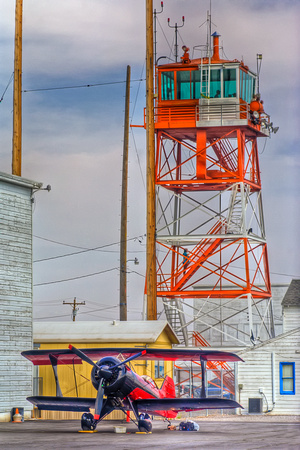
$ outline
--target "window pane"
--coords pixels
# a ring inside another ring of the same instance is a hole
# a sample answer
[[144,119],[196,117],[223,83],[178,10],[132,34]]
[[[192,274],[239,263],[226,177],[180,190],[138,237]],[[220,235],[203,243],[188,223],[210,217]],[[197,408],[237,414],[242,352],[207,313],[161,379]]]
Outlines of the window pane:
[[236,97],[236,69],[224,69],[223,74],[223,87],[224,97]]
[[283,379],[283,385],[282,383],[283,389],[283,391],[291,391],[289,392],[293,391],[293,379]]
[[164,361],[156,361],[155,364],[155,378],[164,378]]
[[282,374],[283,378],[284,378],[288,377],[293,378],[293,366],[289,364],[286,364],[282,366]]
[[174,72],[162,72],[161,75],[161,99],[164,100],[174,100]]
[[210,71],[210,97],[213,98],[220,98],[221,96],[221,86],[220,75],[220,71],[219,69],[215,69]]
[[189,99],[191,98],[190,87],[190,71],[178,71],[177,74],[177,99]]
[[193,99],[197,99],[200,98],[200,71],[196,70],[191,72],[192,78],[192,83],[191,96]]
[[243,98],[241,99],[246,100],[246,73],[244,71],[240,70],[240,98]]

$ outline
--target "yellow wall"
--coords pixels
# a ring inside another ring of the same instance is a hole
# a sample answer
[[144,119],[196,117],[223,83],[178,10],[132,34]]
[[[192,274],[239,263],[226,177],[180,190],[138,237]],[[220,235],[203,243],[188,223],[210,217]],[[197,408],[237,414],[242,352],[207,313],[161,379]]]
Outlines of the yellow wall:
[[[90,378],[92,366],[82,361],[82,364],[75,364],[75,370],[78,393],[78,397],[96,397],[96,391],[91,383]],[[63,396],[75,397],[77,396],[75,384],[73,365],[58,365],[58,376],[61,389]],[[56,389],[54,376],[52,366],[49,366],[39,366],[39,375],[43,380],[43,396],[56,396]],[[132,369],[139,375],[147,375],[154,379],[160,388],[164,378],[155,379],[155,361],[136,360],[129,363]],[[129,342],[122,344],[108,342],[99,344],[98,342],[78,343],[72,341],[72,345],[79,348],[124,347],[145,347],[144,342],[136,343]],[[48,411],[43,411],[41,417],[46,419],[76,419],[81,417],[81,413],[76,413]],[[148,348],[173,348],[167,334],[164,330],[155,343],[147,345]],[[55,349],[67,349],[70,343],[54,343],[40,344],[40,350]],[[173,373],[173,363],[170,361],[164,361],[164,374],[172,377]],[[110,419],[124,419],[124,413],[116,411],[107,417]]]

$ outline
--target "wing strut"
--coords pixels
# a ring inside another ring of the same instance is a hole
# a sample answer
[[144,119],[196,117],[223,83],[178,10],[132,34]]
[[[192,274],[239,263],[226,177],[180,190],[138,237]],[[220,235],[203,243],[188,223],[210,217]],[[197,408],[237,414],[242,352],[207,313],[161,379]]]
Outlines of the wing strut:
[[201,398],[206,398],[206,361],[200,357],[201,367],[202,382],[201,391]]
[[63,397],[59,382],[57,370],[57,356],[52,354],[49,354],[49,358],[53,369],[55,379],[56,387],[56,396],[59,397]]

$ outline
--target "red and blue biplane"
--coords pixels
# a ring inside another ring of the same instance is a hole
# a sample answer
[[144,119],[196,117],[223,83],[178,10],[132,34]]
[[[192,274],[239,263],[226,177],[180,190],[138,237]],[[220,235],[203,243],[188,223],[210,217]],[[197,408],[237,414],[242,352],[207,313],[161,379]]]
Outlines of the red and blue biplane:
[[[223,409],[242,408],[239,404],[233,400],[221,398],[207,398],[205,389],[206,383],[206,361],[243,361],[236,354],[227,352],[207,350],[167,349],[109,348],[102,348],[78,349],[69,344],[69,349],[53,350],[35,350],[25,351],[21,354],[35,365],[52,365],[56,384],[56,396],[34,396],[26,398],[40,410],[72,411],[83,412],[81,420],[81,426],[83,430],[95,430],[98,423],[114,410],[133,411],[139,431],[151,432],[152,428],[151,415],[159,415],[169,420],[176,417],[179,411],[193,411],[207,409]],[[150,377],[139,376],[127,364],[134,359],[153,360],[188,361],[201,361],[202,385],[200,398],[176,398],[174,380],[167,375],[160,390]],[[63,364],[81,364],[83,360],[92,366],[91,381],[97,392],[96,398],[70,397],[63,397],[58,379],[57,366]],[[90,413],[90,408],[95,409],[94,415]],[[121,356],[126,359],[122,361],[117,358]]]

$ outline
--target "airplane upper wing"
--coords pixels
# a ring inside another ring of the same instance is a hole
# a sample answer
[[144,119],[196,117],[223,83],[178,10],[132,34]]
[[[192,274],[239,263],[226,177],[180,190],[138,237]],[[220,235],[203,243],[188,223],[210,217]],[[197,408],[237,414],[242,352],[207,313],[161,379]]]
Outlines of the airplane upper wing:
[[[201,359],[205,361],[227,361],[231,362],[236,361],[243,361],[240,357],[233,353],[213,350],[200,350],[178,349],[164,349],[154,348],[134,347],[132,348],[121,347],[117,348],[80,348],[81,351],[91,359],[95,361],[107,356],[115,356],[117,357],[121,355],[126,359],[142,350],[146,350],[145,354],[135,359],[145,360],[149,360],[192,361],[197,361]],[[57,364],[81,364],[82,360],[69,349],[49,349],[47,350],[35,350],[23,351],[21,354],[29,360],[35,365],[50,365],[51,363],[49,355],[54,355],[57,359]]]

